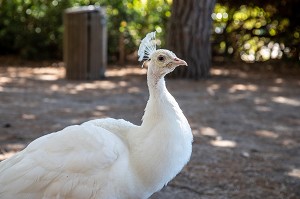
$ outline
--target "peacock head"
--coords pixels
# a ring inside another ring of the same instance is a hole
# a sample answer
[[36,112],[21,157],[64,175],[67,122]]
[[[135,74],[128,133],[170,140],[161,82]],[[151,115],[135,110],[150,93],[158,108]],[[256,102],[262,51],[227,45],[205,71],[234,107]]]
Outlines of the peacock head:
[[153,63],[154,66],[159,68],[164,69],[171,71],[173,71],[176,67],[180,65],[184,65],[187,66],[187,64],[184,60],[177,58],[177,56],[171,51],[164,49],[157,49],[150,57],[150,63]]
[[156,68],[158,70],[159,70],[164,73],[168,73],[174,70],[177,66],[182,65],[188,66],[187,65],[187,64],[184,60],[180,59],[171,51],[164,49],[160,49],[156,50],[155,32],[152,32],[147,34],[145,38],[142,40],[138,51],[139,61],[150,61],[149,65]]

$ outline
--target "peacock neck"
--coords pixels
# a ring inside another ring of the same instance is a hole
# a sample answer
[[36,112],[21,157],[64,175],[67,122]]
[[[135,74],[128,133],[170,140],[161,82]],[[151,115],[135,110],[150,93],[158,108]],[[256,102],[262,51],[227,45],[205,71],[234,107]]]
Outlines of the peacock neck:
[[178,105],[173,97],[169,92],[166,87],[164,76],[165,75],[156,70],[150,67],[149,66],[147,76],[147,80],[149,91],[149,99],[145,109],[145,113],[144,113],[142,126],[144,127],[146,126],[150,128],[154,125],[156,125],[161,122],[166,122],[164,121],[170,117],[165,116],[174,115],[177,109],[181,109],[178,106]]
[[168,90],[166,88],[164,77],[164,74],[159,73],[159,71],[155,71],[152,67],[149,67],[147,74],[147,80],[150,97],[151,100],[151,98],[155,99],[159,99],[167,93],[168,93]]

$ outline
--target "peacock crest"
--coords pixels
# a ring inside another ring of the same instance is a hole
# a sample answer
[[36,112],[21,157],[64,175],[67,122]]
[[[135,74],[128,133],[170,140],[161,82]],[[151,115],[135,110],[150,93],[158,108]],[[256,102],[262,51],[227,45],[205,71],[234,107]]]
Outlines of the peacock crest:
[[141,43],[139,47],[138,53],[139,59],[138,59],[139,61],[148,60],[151,56],[156,50],[156,43],[155,36],[156,32],[155,31],[147,34],[145,38],[141,41]]

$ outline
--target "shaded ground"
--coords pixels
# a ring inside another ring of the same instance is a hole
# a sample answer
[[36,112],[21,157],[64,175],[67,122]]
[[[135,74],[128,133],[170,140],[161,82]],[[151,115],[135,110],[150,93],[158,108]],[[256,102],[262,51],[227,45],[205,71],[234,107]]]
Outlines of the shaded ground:
[[[205,199],[280,199],[296,199],[300,197],[300,80],[295,77],[286,77],[268,73],[243,72],[235,69],[212,69],[212,78],[200,81],[178,80],[167,79],[167,86],[178,102],[191,124],[194,134],[194,138],[192,159],[182,172],[161,191],[150,198],[154,199],[190,199],[194,198]],[[66,126],[83,122],[90,119],[105,117],[123,118],[139,125],[148,96],[145,73],[145,69],[136,68],[110,69],[107,73],[108,78],[103,81],[68,81],[64,79],[64,70],[60,68],[34,68],[0,67],[0,160],[7,158],[15,152],[23,148],[34,139],[42,135],[59,130]]]

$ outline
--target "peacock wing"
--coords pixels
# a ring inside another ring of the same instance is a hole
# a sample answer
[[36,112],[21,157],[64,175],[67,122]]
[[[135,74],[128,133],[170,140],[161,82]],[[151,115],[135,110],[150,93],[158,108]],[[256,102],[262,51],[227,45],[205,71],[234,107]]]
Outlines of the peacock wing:
[[54,197],[63,198],[94,198],[91,196],[99,194],[109,178],[109,170],[117,163],[120,156],[128,156],[127,148],[119,138],[114,134],[102,128],[91,123],[83,123],[85,124],[71,126],[55,133],[49,134],[37,139],[28,145],[25,149],[14,156],[0,163],[0,198],[32,198],[50,198]]

